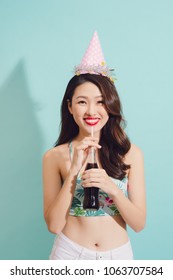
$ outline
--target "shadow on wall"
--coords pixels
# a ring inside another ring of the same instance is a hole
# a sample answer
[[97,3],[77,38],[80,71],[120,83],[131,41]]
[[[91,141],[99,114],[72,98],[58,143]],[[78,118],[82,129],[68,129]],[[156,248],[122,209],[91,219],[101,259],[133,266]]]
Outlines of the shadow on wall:
[[36,107],[31,99],[23,60],[21,60],[4,84],[0,89],[0,169],[0,222],[1,226],[0,251],[0,259],[43,259],[47,258],[48,246],[45,241],[50,238],[45,228],[42,211],[42,191],[41,164],[43,141],[42,134],[36,116]]

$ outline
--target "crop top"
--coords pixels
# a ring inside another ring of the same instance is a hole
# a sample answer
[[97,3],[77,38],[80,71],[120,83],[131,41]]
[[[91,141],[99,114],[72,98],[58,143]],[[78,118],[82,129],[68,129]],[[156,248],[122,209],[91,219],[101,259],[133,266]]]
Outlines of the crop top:
[[[81,184],[81,176],[80,173],[77,177],[76,182],[76,186],[71,206],[69,215],[74,216],[84,216],[88,217],[95,216],[109,216],[120,215],[120,214],[116,206],[113,202],[113,201],[109,196],[108,194],[99,189],[99,203],[100,205],[98,210],[84,209],[83,209],[84,189]],[[128,177],[126,176],[121,180],[110,177],[119,189],[121,189],[125,196],[127,196],[127,193]],[[72,144],[70,141],[69,146],[70,157],[72,157]]]

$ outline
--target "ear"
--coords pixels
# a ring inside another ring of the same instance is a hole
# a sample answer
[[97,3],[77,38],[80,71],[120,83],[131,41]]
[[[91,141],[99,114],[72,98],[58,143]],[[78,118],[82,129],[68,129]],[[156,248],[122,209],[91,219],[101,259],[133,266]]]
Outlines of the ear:
[[73,115],[72,109],[71,102],[68,98],[67,101],[67,103],[68,109],[71,115],[72,113]]

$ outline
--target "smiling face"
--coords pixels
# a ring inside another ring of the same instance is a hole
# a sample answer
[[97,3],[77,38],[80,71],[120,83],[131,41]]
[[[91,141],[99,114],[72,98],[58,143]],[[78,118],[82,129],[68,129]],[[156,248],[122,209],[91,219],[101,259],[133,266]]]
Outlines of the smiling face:
[[68,106],[69,110],[73,117],[76,123],[79,127],[79,135],[83,137],[91,135],[91,125],[93,128],[94,132],[94,136],[98,137],[100,136],[100,132],[103,127],[107,122],[109,118],[109,116],[105,108],[102,95],[98,87],[94,84],[90,82],[86,82],[82,84],[78,86],[77,86],[74,92],[71,103],[69,101]]

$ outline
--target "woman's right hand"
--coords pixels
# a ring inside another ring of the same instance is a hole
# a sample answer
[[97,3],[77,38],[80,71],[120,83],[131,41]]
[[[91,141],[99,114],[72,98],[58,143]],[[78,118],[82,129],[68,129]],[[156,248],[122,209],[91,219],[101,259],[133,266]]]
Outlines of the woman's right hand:
[[76,171],[78,173],[79,171],[82,167],[87,158],[88,152],[88,148],[93,147],[100,149],[101,147],[98,143],[99,139],[95,137],[86,137],[76,145],[75,146],[73,149],[73,155],[72,160],[71,169]]

